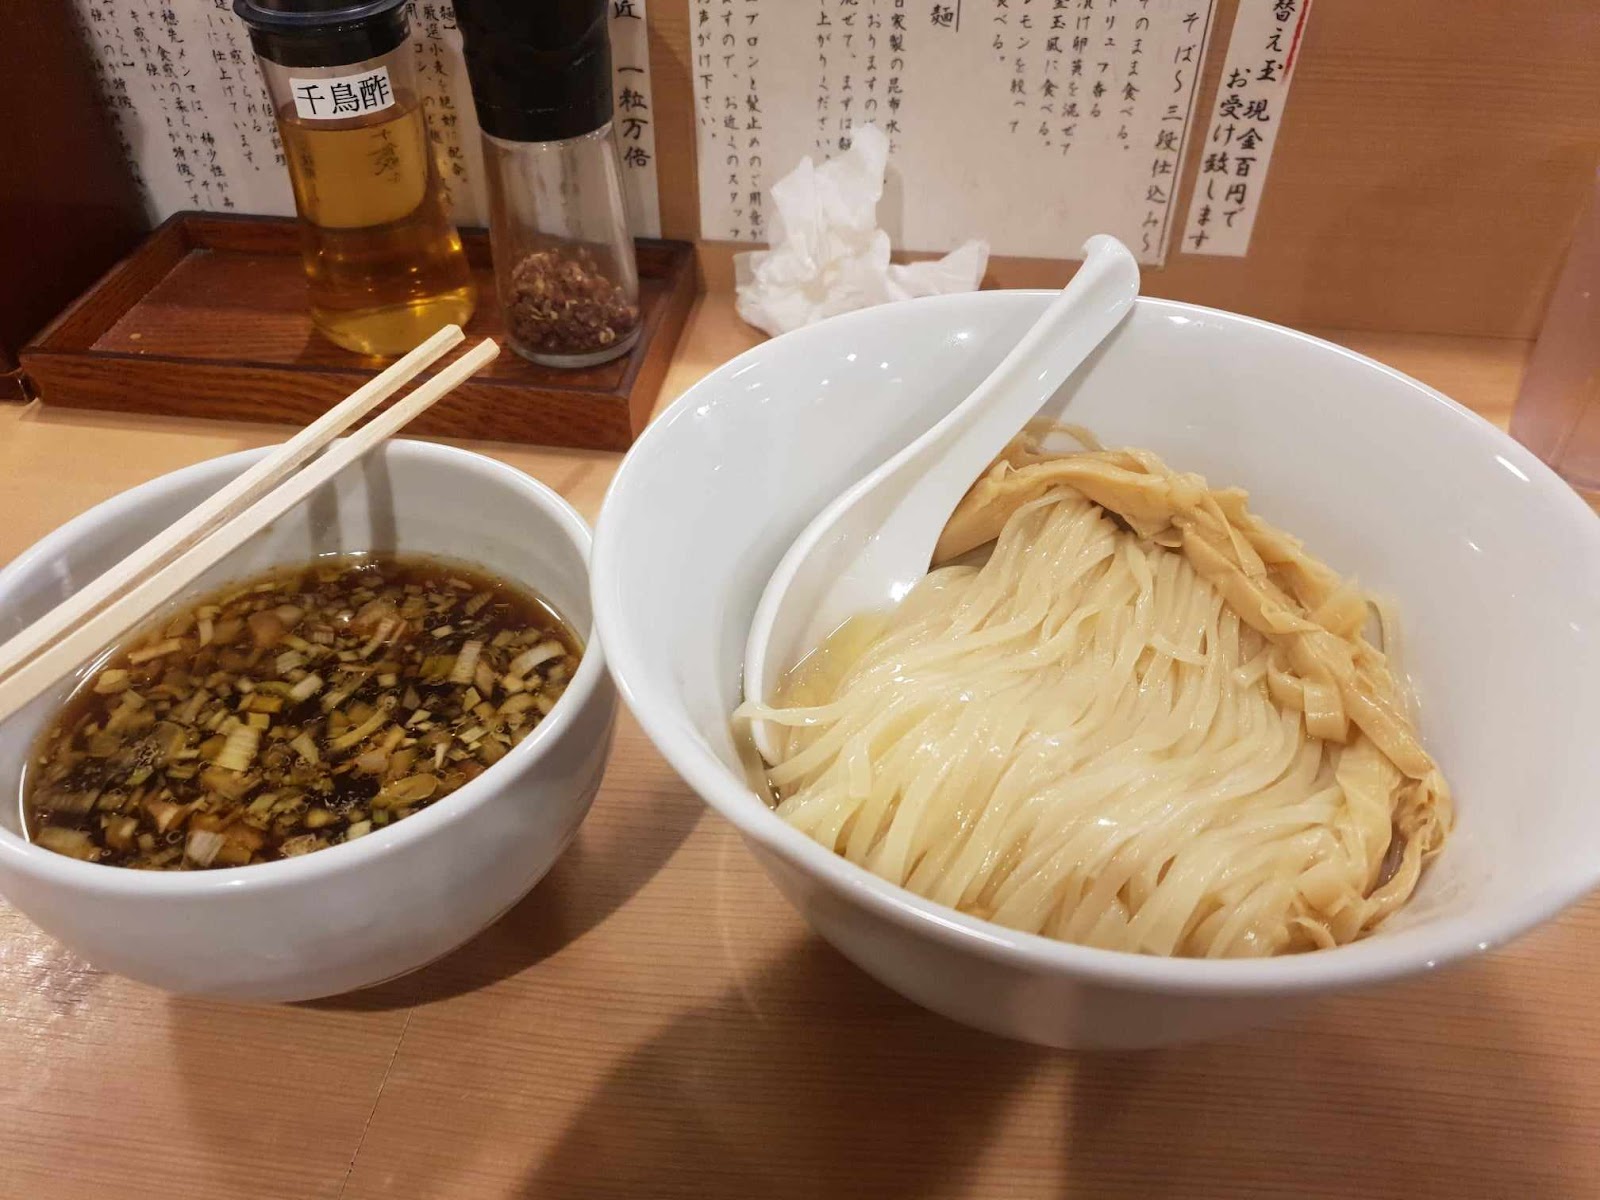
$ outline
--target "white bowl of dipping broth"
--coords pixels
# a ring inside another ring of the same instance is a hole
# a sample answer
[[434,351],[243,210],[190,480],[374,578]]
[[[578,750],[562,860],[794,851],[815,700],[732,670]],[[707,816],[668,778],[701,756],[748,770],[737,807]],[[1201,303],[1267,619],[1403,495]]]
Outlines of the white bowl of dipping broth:
[[1248,489],[1255,512],[1302,538],[1313,554],[1399,603],[1407,668],[1420,694],[1422,737],[1455,790],[1457,827],[1407,906],[1367,939],[1336,949],[1262,960],[1169,959],[1086,948],[1013,931],[929,902],[856,866],[788,826],[745,784],[727,719],[741,699],[741,657],[755,603],[784,549],[829,500],[945,414],[993,367],[1048,303],[1046,292],[987,292],[898,303],[840,317],[758,346],[691,387],[635,444],[616,477],[597,527],[593,604],[613,673],[644,729],[684,779],[740,832],[763,869],[814,929],[869,974],[925,1007],[986,1031],[1055,1046],[1138,1047],[1218,1035],[1283,1013],[1297,1000],[1414,975],[1493,948],[1553,915],[1600,882],[1600,685],[1600,521],[1561,481],[1506,435],[1428,387],[1362,356],[1282,327],[1184,304],[1146,299],[1041,413],[1089,427],[1106,445],[1150,448],[1175,468]]
[[[592,537],[582,517],[553,491],[514,469],[465,450],[411,441],[391,441],[235,551],[185,593],[197,598],[231,580],[324,554],[368,551],[430,555],[465,562],[539,593],[557,609],[585,643],[580,667],[548,717],[486,772],[432,805],[356,840],[294,858],[223,869],[177,872],[146,871],[79,861],[28,843],[17,797],[25,758],[74,685],[65,682],[0,727],[0,893],[45,931],[98,967],[171,991],[253,1001],[297,1001],[367,986],[413,970],[461,945],[516,903],[543,876],[579,828],[599,785],[612,730],[616,699],[592,628],[587,565]],[[0,572],[0,640],[10,636],[268,453],[258,449],[207,461],[136,487],[88,511],[42,540]]]

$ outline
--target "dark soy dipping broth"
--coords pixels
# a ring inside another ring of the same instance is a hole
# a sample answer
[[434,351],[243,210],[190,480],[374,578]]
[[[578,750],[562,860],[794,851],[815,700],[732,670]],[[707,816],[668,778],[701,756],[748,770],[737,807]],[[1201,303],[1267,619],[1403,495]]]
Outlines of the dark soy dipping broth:
[[294,856],[359,838],[437,802],[499,760],[547,715],[571,679],[583,651],[578,638],[551,607],[534,594],[464,564],[419,557],[344,556],[324,558],[228,585],[145,630],[99,664],[44,734],[29,761],[21,790],[28,834],[38,844],[62,854],[114,866],[174,870],[244,865]]

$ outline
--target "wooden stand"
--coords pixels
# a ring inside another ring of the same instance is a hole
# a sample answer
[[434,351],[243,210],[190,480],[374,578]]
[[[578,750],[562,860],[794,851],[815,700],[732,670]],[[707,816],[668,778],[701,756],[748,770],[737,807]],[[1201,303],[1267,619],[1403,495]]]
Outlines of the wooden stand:
[[[21,351],[21,366],[46,405],[209,418],[305,424],[381,369],[382,362],[338,348],[315,332],[309,319],[296,223],[291,219],[175,214]],[[425,414],[410,428],[418,434],[615,450],[628,447],[647,419],[696,292],[693,250],[688,243],[642,239],[637,243],[642,331],[629,354],[598,367],[566,371],[536,366],[509,352]],[[467,327],[468,339],[505,336],[492,283],[486,234],[469,231],[464,237],[480,290],[478,313]]]

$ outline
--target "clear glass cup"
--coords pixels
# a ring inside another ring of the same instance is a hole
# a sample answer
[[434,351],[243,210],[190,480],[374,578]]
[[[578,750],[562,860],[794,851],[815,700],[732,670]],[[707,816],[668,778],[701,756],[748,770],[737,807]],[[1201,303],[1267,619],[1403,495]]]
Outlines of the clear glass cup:
[[521,355],[540,364],[569,368],[595,365],[626,353],[638,338],[640,323],[638,275],[633,241],[627,224],[620,165],[609,122],[587,134],[555,141],[512,141],[483,133],[483,152],[490,209],[490,233],[497,289],[510,345]]
[[1600,178],[1597,174],[1528,364],[1510,424],[1513,435],[1590,499],[1600,499]]

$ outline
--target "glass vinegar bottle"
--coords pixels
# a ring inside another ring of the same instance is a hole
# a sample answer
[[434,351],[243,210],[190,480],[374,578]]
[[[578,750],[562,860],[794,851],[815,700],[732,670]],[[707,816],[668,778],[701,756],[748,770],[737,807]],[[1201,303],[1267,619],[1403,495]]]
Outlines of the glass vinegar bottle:
[[[374,14],[372,3],[358,6],[368,24],[353,31],[326,23],[350,7],[311,0],[274,0],[240,0],[236,7],[252,24],[252,36],[276,116],[300,222],[311,315],[317,330],[339,346],[367,355],[401,355],[447,324],[465,324],[475,310],[476,292],[461,241],[448,215],[418,92],[403,3]],[[257,22],[264,11],[277,21],[264,36]],[[298,29],[281,26],[289,16],[306,18]]]

